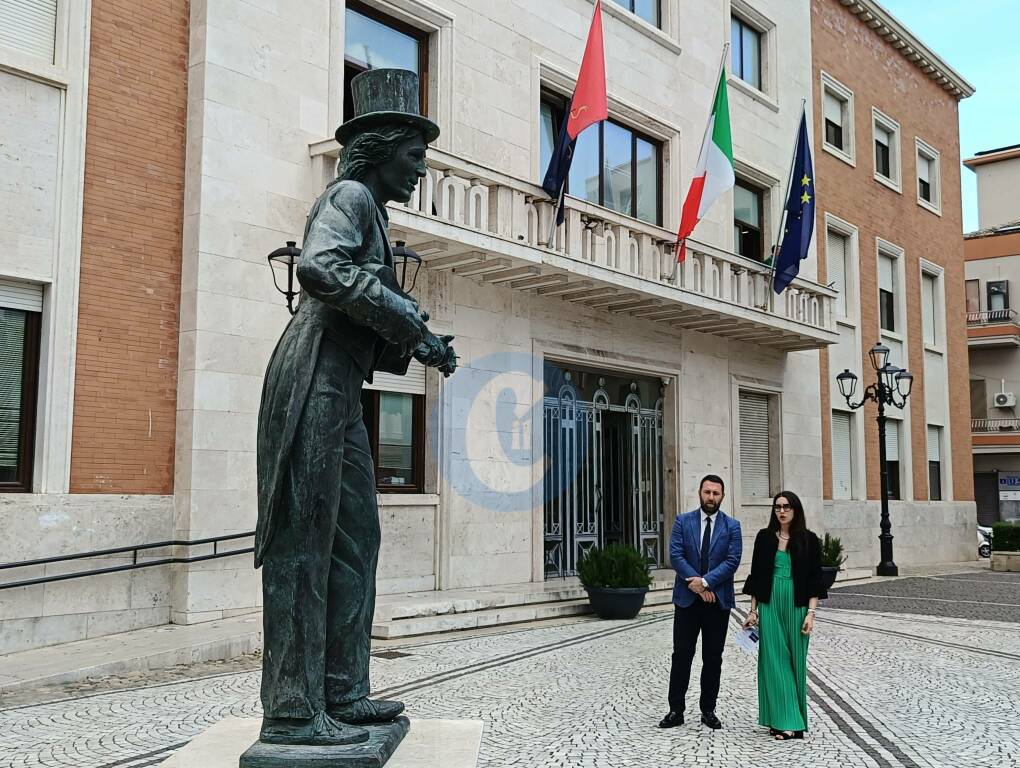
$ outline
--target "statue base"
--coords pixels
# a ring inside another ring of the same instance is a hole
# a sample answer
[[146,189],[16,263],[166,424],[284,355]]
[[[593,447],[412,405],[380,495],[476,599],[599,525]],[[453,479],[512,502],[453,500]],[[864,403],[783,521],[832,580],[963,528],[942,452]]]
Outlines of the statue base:
[[369,741],[356,744],[336,746],[306,746],[269,744],[258,741],[241,755],[238,768],[382,768],[387,762],[410,729],[410,722],[407,717],[402,716],[389,723],[364,726],[370,733]]
[[[307,747],[263,745],[257,741],[262,718],[228,717],[218,722],[160,764],[160,768],[238,768],[242,766],[272,766],[276,768],[295,768],[299,766],[385,766],[389,768],[476,768],[484,723],[476,720],[411,720],[409,733],[405,717],[392,724],[372,728],[392,728],[403,719],[402,733],[395,737],[389,760],[381,757],[381,751],[371,752],[377,736],[362,744],[336,747]],[[254,754],[260,762],[252,762]]]

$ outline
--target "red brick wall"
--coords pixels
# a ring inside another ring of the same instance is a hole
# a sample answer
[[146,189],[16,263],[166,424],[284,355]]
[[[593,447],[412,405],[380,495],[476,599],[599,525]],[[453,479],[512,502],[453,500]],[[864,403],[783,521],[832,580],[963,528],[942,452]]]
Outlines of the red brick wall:
[[[947,431],[952,453],[953,495],[956,500],[973,500],[967,342],[964,307],[964,271],[957,101],[837,0],[812,0],[812,48],[815,103],[814,137],[820,274],[825,274],[825,215],[826,211],[858,227],[859,241],[862,353],[858,374],[871,369],[866,350],[879,339],[876,236],[905,249],[908,366],[916,377],[910,401],[913,491],[916,499],[928,498],[919,261],[923,259],[944,267],[950,426]],[[856,168],[822,150],[822,110],[820,74],[823,70],[854,92]],[[901,180],[902,195],[874,180],[872,106],[877,108],[900,124]],[[917,203],[915,136],[940,151],[942,215],[938,217]],[[824,495],[831,499],[831,438],[828,354],[822,351],[822,379]],[[879,498],[878,444],[874,405],[864,408],[866,421],[867,495],[871,499]]]
[[188,0],[92,0],[92,6],[79,310],[70,485],[71,492],[166,494],[173,490],[188,46]]

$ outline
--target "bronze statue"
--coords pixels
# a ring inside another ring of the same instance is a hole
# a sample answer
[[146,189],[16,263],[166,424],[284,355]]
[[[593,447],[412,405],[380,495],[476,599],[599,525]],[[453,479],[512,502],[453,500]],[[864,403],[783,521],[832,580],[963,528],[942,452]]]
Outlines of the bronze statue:
[[426,146],[439,135],[439,126],[418,114],[418,77],[405,70],[371,70],[352,79],[355,117],[337,128],[336,137],[342,145],[338,175],[314,204],[308,216],[297,273],[303,292],[299,307],[277,345],[267,368],[258,423],[258,517],[254,562],[263,568],[264,650],[261,698],[265,713],[259,740],[264,744],[329,746],[364,742],[370,737],[365,725],[394,721],[404,708],[401,702],[369,699],[369,657],[380,534],[373,462],[360,402],[363,383],[376,371],[405,375],[412,357],[449,375],[457,367],[450,337],[436,337],[426,327],[427,316],[397,282],[387,231],[387,201],[407,202],[425,171]]

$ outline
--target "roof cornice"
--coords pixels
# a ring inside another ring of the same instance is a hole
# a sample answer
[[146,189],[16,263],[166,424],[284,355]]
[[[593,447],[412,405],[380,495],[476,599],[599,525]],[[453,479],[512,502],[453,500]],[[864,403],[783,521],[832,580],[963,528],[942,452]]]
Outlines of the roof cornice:
[[841,4],[853,13],[929,77],[958,100],[971,96],[976,89],[965,79],[915,36],[912,32],[874,0],[840,0]]
[[1020,148],[1012,148],[1010,149],[984,155],[980,155],[964,160],[963,164],[972,170],[980,165],[995,163],[1016,158],[1020,158]]

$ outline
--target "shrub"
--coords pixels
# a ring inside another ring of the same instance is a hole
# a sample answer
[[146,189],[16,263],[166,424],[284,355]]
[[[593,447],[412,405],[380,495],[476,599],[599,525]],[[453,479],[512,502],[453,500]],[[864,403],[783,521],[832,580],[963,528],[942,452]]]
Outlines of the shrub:
[[1020,551],[1020,525],[1009,523],[996,523],[991,527],[993,528],[992,539],[992,550],[1002,552],[1011,552]]
[[631,546],[614,544],[603,549],[593,548],[582,559],[578,567],[578,575],[583,586],[587,588],[647,588],[652,581],[647,560],[638,550]]
[[822,566],[841,568],[847,558],[843,553],[843,547],[840,538],[831,536],[827,532],[823,538],[821,545],[821,560]]

